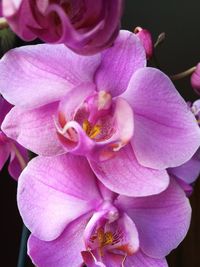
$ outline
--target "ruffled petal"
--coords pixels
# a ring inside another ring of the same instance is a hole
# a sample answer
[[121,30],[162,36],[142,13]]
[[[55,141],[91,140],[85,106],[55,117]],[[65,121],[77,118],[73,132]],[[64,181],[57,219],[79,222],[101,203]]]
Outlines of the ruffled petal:
[[80,216],[95,208],[98,203],[102,200],[96,184],[96,180],[86,160],[82,157],[74,156],[69,154],[50,158],[37,157],[31,161],[22,173],[19,179],[18,194],[18,206],[24,222],[34,235],[38,238],[47,241],[53,240],[59,236],[68,224]]

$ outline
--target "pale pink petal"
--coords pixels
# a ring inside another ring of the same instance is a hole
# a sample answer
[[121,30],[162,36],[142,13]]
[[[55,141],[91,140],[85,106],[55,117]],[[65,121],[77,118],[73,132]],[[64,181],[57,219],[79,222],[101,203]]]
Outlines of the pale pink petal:
[[116,96],[119,95],[126,90],[130,79],[133,73],[138,69],[146,65],[146,60],[145,51],[142,45],[136,35],[128,31],[120,31],[120,33],[115,41],[114,45],[110,48],[103,52],[102,53],[102,61],[98,70],[95,77],[96,82],[98,90],[103,90],[111,93],[112,96]]
[[162,258],[169,254],[172,250],[176,248],[184,238],[189,228],[191,216],[191,209],[188,198],[186,197],[184,192],[176,182],[175,179],[171,179],[171,182],[167,190],[159,194],[158,195],[140,198],[131,198],[120,196],[118,199],[118,206],[126,212],[134,222],[138,230],[141,250],[150,257]]
[[114,153],[117,155],[113,158],[102,162],[97,162],[90,160],[90,164],[94,172],[103,184],[113,191],[117,193],[129,196],[145,196],[159,193],[166,189],[170,180],[166,171],[161,171],[155,170],[141,166],[137,161],[135,157],[134,153],[130,145],[127,145],[119,151]]
[[28,110],[18,107],[14,107],[9,113],[6,117],[2,126],[3,131],[5,132],[7,136],[17,141],[21,145],[37,154],[50,156],[64,153],[64,150],[57,136],[56,127],[55,128],[54,118],[57,113],[58,103],[57,102],[32,110]]
[[54,266],[63,267],[79,267],[82,265],[83,261],[81,254],[81,251],[85,250],[83,239],[83,232],[89,218],[87,214],[72,222],[63,232],[58,238],[52,241],[48,242],[42,241],[32,235],[30,237],[28,243],[28,253],[32,260],[34,264],[38,267],[56,267]]
[[4,12],[4,16],[12,16],[19,8],[23,1],[24,0],[1,0],[3,7]]
[[85,158],[74,156],[69,154],[56,157],[45,158],[41,157],[37,157],[30,162],[27,167],[22,173],[19,179],[18,194],[18,206],[24,222],[34,235],[40,239],[47,241],[53,240],[58,237],[69,223],[80,216],[95,208],[98,203],[102,201],[96,184],[96,180]]
[[58,100],[75,87],[85,82],[93,82],[93,76],[100,62],[100,55],[97,55],[89,57],[81,56],[74,53],[69,49],[63,45],[52,45],[43,44],[39,45],[29,46],[17,48],[8,52],[0,61],[0,71],[1,75],[0,86],[0,93],[12,104],[30,108],[38,107]]
[[141,164],[148,167],[158,169],[163,169],[180,165],[189,160],[198,148],[200,144],[200,130],[194,117],[183,98],[179,94],[170,80],[167,76],[157,69],[149,68],[144,68],[137,71],[132,77],[127,90],[122,96],[132,105],[135,117],[135,129],[132,144],[136,157]]

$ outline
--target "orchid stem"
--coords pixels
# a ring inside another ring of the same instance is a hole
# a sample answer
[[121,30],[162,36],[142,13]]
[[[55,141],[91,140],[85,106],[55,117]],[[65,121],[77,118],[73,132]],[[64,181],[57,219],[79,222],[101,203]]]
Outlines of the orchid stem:
[[23,227],[21,238],[20,248],[19,252],[18,261],[17,267],[25,267],[26,263],[27,253],[27,242],[29,235],[29,231],[24,224]]
[[170,76],[171,80],[173,80],[173,81],[182,79],[190,75],[196,70],[196,66],[194,67],[193,67],[187,70],[177,74]]
[[2,17],[0,17],[0,30],[4,29],[9,27],[8,23],[6,19]]

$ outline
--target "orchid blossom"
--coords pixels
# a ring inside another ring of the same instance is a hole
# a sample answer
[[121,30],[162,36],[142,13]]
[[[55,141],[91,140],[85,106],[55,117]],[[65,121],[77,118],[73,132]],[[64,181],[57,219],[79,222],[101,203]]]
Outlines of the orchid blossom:
[[131,267],[142,267],[147,266],[162,267],[167,266],[165,256],[181,242],[187,232],[190,222],[191,210],[189,202],[183,191],[173,178],[171,180],[169,186],[165,191],[157,195],[140,198],[122,196],[112,192],[97,180],[88,163],[84,157],[68,154],[55,157],[38,157],[32,160],[21,174],[18,185],[18,207],[24,222],[32,233],[28,243],[28,253],[36,266],[41,267],[72,267],[78,267],[85,262],[88,267],[99,266],[113,267],[120,266]]
[[0,84],[0,91],[5,98],[15,106],[7,116],[2,126],[5,133],[30,150],[40,155],[51,156],[69,153],[86,156],[93,170],[99,179],[112,191],[129,196],[145,196],[158,193],[166,189],[169,183],[169,177],[165,169],[178,166],[189,160],[200,146],[200,135],[199,128],[194,117],[183,98],[181,97],[168,77],[160,71],[146,66],[146,58],[144,49],[140,41],[133,33],[122,30],[113,47],[97,55],[88,57],[75,54],[63,45],[39,45],[17,48],[7,53],[0,62],[1,79]]

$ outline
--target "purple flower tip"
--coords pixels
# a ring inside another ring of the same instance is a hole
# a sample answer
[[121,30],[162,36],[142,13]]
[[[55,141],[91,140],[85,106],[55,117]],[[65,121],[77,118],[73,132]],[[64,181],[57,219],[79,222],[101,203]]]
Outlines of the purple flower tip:
[[134,32],[138,37],[142,43],[144,47],[146,54],[147,59],[150,59],[152,57],[153,53],[153,43],[151,33],[146,29],[144,29],[140,27],[136,27],[134,31]]
[[191,84],[192,86],[199,95],[200,93],[200,62],[199,65],[198,63],[194,72],[191,77]]

